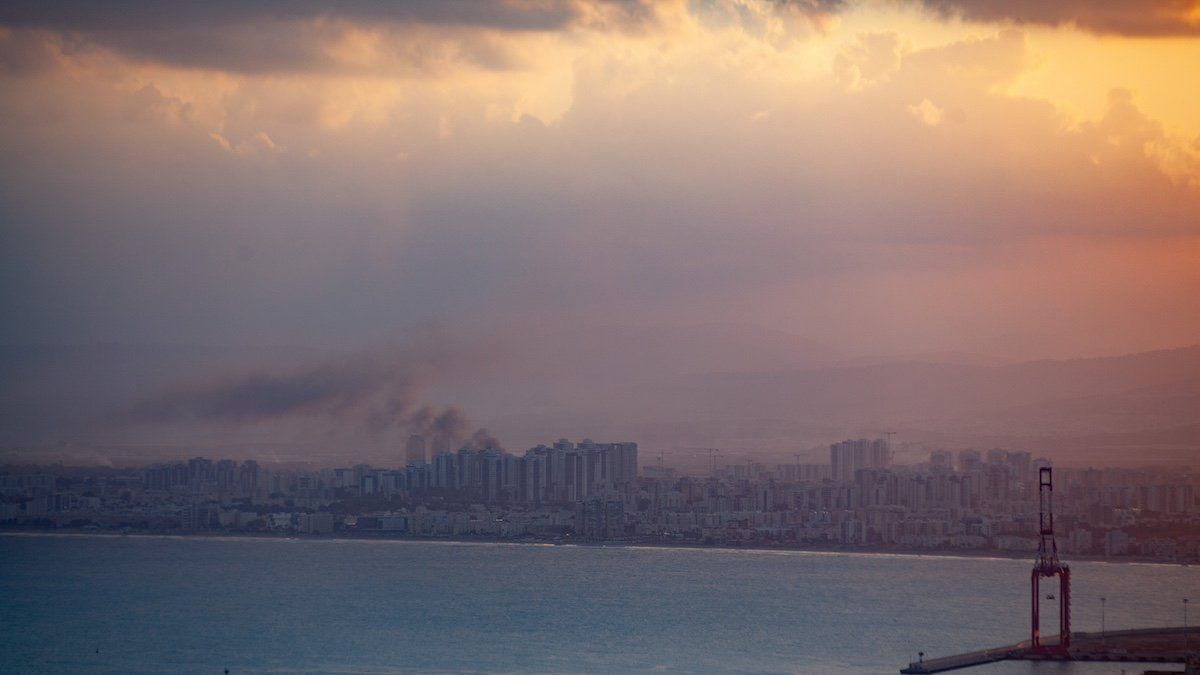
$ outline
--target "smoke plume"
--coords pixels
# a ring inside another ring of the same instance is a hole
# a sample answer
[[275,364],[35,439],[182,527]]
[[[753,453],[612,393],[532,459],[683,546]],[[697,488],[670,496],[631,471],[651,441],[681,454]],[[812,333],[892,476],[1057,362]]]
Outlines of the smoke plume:
[[125,424],[164,424],[193,423],[227,425],[236,428],[301,426],[322,428],[330,437],[367,443],[393,442],[410,433],[445,439],[454,447],[502,447],[485,429],[477,429],[457,406],[425,403],[420,393],[453,366],[461,365],[448,348],[416,344],[360,352],[315,364],[303,364],[285,368],[248,370],[203,382],[177,385],[138,402],[119,416],[118,421]]

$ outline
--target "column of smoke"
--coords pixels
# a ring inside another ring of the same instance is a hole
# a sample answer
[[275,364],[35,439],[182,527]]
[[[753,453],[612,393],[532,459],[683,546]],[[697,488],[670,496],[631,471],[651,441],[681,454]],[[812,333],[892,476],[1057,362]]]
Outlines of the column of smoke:
[[437,406],[423,402],[419,392],[452,366],[455,358],[446,350],[409,346],[374,350],[320,363],[284,369],[244,371],[211,381],[178,386],[141,401],[119,417],[123,423],[159,424],[188,421],[239,426],[315,422],[325,427],[332,436],[375,442],[393,440],[403,435],[417,434],[451,447],[501,448],[500,443],[485,430],[474,428],[460,409],[453,405]]

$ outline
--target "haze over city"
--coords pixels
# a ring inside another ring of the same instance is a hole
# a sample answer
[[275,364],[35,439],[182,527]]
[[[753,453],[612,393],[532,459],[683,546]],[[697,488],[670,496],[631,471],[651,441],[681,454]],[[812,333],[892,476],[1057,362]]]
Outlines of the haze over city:
[[650,451],[717,445],[750,455],[791,453],[889,429],[919,447],[1018,446],[1077,462],[1176,461],[1196,448],[1200,374],[1200,99],[1195,90],[1197,11],[1192,2],[1010,3],[946,2],[622,2],[246,4],[6,3],[0,10],[0,144],[2,439],[7,459],[63,458],[107,462],[230,448],[238,456],[379,458],[441,414],[466,438],[480,429],[517,449],[559,435],[638,439]]
[[0,672],[763,673],[1108,672],[1200,672],[1200,275],[1200,0],[1,0],[0,25]]

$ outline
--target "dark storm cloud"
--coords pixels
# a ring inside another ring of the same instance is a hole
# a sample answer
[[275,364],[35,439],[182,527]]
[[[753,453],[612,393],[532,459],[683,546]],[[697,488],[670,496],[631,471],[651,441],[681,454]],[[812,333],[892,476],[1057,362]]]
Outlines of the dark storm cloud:
[[[245,73],[264,72],[291,72],[329,69],[336,65],[325,47],[336,42],[349,25],[394,31],[413,26],[453,29],[480,29],[496,32],[558,31],[583,18],[582,4],[560,0],[544,2],[447,2],[439,0],[411,0],[404,2],[373,2],[366,0],[332,3],[310,1],[216,2],[169,1],[149,3],[127,0],[98,3],[81,1],[51,3],[19,1],[0,4],[0,26],[47,31],[65,36],[73,49],[99,46],[135,59],[175,66]],[[641,3],[604,3],[609,28],[625,29],[652,21],[653,12]],[[488,53],[487,40],[464,40],[458,57],[491,68],[507,67],[506,59]],[[408,53],[410,40],[398,33],[386,42],[405,62],[418,68],[437,55]]]
[[[258,2],[165,0],[149,3],[136,0],[112,0],[98,3],[85,0],[66,0],[51,3],[34,0],[13,0],[0,4],[0,24],[16,27],[30,27],[87,32],[148,31],[279,21],[308,20],[318,18],[341,19],[364,24],[389,24],[416,23],[447,26],[465,26],[510,31],[547,31],[560,29],[584,19],[588,5],[601,10],[609,27],[627,27],[654,22],[654,0],[544,0],[537,2],[486,0],[463,2],[449,0],[405,0],[398,2],[366,0],[345,0],[333,3],[310,0],[263,0]],[[776,9],[807,14],[824,14],[839,11],[847,5],[846,0],[776,0],[773,4]],[[700,9],[728,3],[716,0],[699,0],[691,4]]]
[[833,14],[843,10],[849,5],[848,0],[777,0],[777,4],[782,8],[795,12],[803,14],[812,15]]
[[[180,0],[146,3],[133,0],[42,2],[19,0],[0,4],[0,26],[57,33],[68,51],[99,47],[139,60],[176,66],[242,73],[315,71],[345,68],[329,51],[351,26],[388,33],[383,45],[394,66],[427,71],[438,59],[453,58],[491,69],[511,68],[513,64],[484,33],[562,31],[581,26],[607,31],[638,31],[657,25],[658,11],[653,2],[547,0],[543,2],[448,2],[424,0],[390,3],[361,0],[329,4],[311,0],[254,2],[188,2]],[[1195,0],[924,0],[912,0],[944,16],[960,16],[968,20],[1057,26],[1070,24],[1095,33],[1140,36],[1200,35]],[[737,23],[753,33],[760,28],[765,14],[814,20],[842,13],[851,3],[844,0],[776,0],[767,11],[721,0],[698,0],[688,5],[689,13],[712,20]],[[405,29],[413,26],[456,32],[456,45],[447,52],[419,45]],[[23,52],[0,59],[9,70],[20,69],[10,63],[36,57]]]
[[1197,3],[1192,0],[921,0],[924,5],[945,15],[961,15],[964,19],[988,22],[1003,21],[1054,26],[1072,24],[1090,32],[1132,36],[1176,36],[1200,34],[1200,24],[1189,18],[1189,14],[1196,11]]
[[578,8],[570,2],[519,3],[505,2],[449,2],[442,0],[408,0],[401,2],[354,0],[332,3],[309,0],[267,0],[256,2],[220,0],[197,2],[186,0],[147,2],[133,0],[40,2],[36,0],[15,0],[0,4],[0,22],[5,25],[83,31],[150,31],[201,26],[220,27],[234,24],[284,20],[307,20],[317,18],[340,18],[356,22],[421,23],[486,27],[502,30],[550,30],[562,27],[578,16]]
[[[189,2],[180,0],[150,3],[127,0],[99,3],[76,1],[49,3],[18,0],[0,4],[0,26],[56,34],[69,50],[101,47],[134,59],[173,66],[241,73],[280,73],[346,69],[328,50],[352,27],[384,33],[383,51],[392,57],[392,64],[425,70],[448,55],[442,49],[422,43],[411,30],[435,30],[452,37],[451,57],[486,68],[505,69],[513,66],[494,44],[496,34],[564,31],[580,27],[605,32],[639,33],[658,26],[660,9],[653,0],[546,0],[542,2],[413,0],[392,3],[361,0],[328,4],[311,0],[253,2]],[[845,7],[845,0],[779,0],[764,10],[722,0],[700,1],[688,5],[688,11],[701,16],[719,16],[753,31],[767,13],[811,19],[831,16]]]

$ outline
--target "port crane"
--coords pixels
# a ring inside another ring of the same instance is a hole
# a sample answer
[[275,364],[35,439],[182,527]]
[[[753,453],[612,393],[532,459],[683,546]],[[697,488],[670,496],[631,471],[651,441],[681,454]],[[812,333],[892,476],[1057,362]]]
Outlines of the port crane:
[[[1052,468],[1042,466],[1039,470],[1039,541],[1038,556],[1031,574],[1031,649],[1034,653],[1067,655],[1070,644],[1070,568],[1059,560],[1054,534],[1053,511],[1053,489]],[[1040,633],[1040,585],[1043,578],[1048,580],[1057,577],[1059,584],[1057,596],[1052,592],[1047,594],[1046,599],[1059,601],[1059,630],[1057,643],[1044,643]]]

